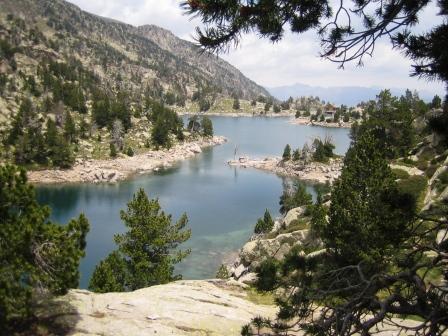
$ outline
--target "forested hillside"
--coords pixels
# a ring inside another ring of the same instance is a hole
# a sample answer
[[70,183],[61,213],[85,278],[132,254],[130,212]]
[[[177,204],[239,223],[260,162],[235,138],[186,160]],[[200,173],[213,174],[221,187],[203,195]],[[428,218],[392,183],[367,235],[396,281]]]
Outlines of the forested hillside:
[[[75,157],[99,158],[109,154],[109,145],[132,155],[136,147],[141,148],[166,144],[152,138],[150,128],[158,122],[162,131],[159,138],[169,140],[168,133],[183,141],[182,122],[171,109],[181,108],[191,100],[209,104],[219,97],[236,97],[251,99],[269,95],[265,90],[243,76],[239,71],[220,59],[207,55],[197,57],[193,44],[179,39],[167,31],[153,27],[158,32],[156,37],[150,34],[147,27],[140,28],[103,18],[84,12],[77,7],[62,0],[4,0],[0,20],[0,114],[2,145],[2,161],[11,161],[24,165],[50,165],[67,168],[72,165]],[[137,131],[132,134],[127,131],[132,127]],[[111,156],[116,152],[110,147]]]

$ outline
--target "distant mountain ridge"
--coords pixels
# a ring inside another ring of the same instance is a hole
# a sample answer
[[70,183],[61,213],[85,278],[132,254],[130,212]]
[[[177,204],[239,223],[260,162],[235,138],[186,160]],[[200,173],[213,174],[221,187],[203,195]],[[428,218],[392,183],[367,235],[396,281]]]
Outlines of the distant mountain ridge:
[[[293,98],[303,96],[317,96],[326,101],[339,105],[344,104],[349,106],[353,106],[363,101],[374,99],[383,88],[377,87],[362,87],[358,86],[336,87],[326,87],[314,86],[298,83],[288,86],[284,86],[269,88],[267,88],[272,95],[278,99],[285,100],[292,96]],[[426,101],[430,101],[436,93],[427,91],[418,91],[420,98]],[[399,96],[405,93],[406,88],[391,88],[392,94]]]
[[[62,45],[65,53],[82,60],[85,67],[98,73],[113,86],[118,73],[124,83],[136,89],[148,83],[185,98],[191,98],[193,92],[202,88],[227,96],[237,94],[240,98],[254,99],[261,95],[269,96],[267,90],[247,78],[237,69],[225,61],[215,56],[207,55],[199,55],[193,43],[180,39],[166,29],[154,26],[137,27],[114,20],[85,12],[75,5],[62,0],[1,0],[2,16],[13,14],[22,18],[27,24],[34,25],[49,39],[59,36],[57,43]],[[104,70],[99,72],[98,65],[103,65]]]
[[247,78],[236,68],[217,56],[209,53],[203,52],[193,43],[179,38],[168,30],[154,25],[144,25],[137,28],[137,32],[142,36],[154,42],[161,48],[172,53],[185,62],[194,67],[199,68],[213,78],[218,86],[227,87],[235,87],[239,91],[243,92],[242,97],[247,98],[255,98],[254,94],[269,96],[269,92],[264,88],[260,86],[253,81]]

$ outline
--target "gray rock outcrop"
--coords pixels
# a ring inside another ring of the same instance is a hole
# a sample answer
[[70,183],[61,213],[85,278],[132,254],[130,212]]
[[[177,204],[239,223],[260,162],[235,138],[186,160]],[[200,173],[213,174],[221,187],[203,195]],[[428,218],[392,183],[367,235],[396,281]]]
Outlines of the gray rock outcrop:
[[65,296],[59,298],[39,314],[41,318],[49,318],[63,330],[69,330],[68,335],[87,336],[127,336],[160,335],[240,335],[241,327],[256,316],[275,317],[276,307],[256,304],[249,301],[243,285],[222,280],[202,280],[200,281],[180,281],[164,285],[155,286],[127,293],[115,293],[97,294],[84,290],[72,290]]

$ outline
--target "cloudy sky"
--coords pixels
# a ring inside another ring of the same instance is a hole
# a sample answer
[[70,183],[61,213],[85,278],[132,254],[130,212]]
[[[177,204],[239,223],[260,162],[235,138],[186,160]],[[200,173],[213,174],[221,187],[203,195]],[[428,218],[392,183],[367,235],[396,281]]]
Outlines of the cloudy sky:
[[[335,86],[371,86],[389,88],[409,88],[443,94],[444,90],[443,84],[439,82],[428,82],[409,77],[410,67],[411,62],[405,58],[397,51],[392,49],[388,40],[384,40],[377,44],[374,57],[365,59],[363,68],[349,65],[343,70],[338,69],[336,64],[319,58],[319,41],[312,32],[301,35],[287,33],[281,42],[273,44],[268,41],[259,39],[254,35],[246,35],[239,47],[221,56],[239,69],[247,76],[263,86],[270,87],[289,85],[296,83],[328,87]],[[86,11],[125,22],[134,25],[154,24],[170,30],[178,36],[185,39],[192,40],[195,28],[200,22],[184,15],[179,7],[180,0],[68,0]],[[427,9],[421,17],[417,29],[423,31],[435,23],[436,9],[433,5]]]

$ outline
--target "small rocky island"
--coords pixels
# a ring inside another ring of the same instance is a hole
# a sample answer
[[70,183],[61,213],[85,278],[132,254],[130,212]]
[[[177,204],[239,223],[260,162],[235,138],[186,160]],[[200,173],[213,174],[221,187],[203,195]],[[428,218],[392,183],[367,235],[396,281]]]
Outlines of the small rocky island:
[[305,163],[302,161],[285,161],[278,157],[268,157],[261,159],[241,157],[237,160],[229,160],[228,164],[232,166],[238,166],[244,168],[254,168],[264,170],[275,173],[279,175],[296,177],[302,180],[311,182],[322,183],[331,183],[339,177],[343,163],[341,158],[330,159],[328,163],[314,162]]
[[250,158],[243,156],[233,160],[229,160],[227,163],[232,166],[238,166],[244,168],[254,168],[268,171],[283,176],[297,177],[301,180],[315,183],[330,184],[339,177],[343,166],[343,162],[342,158],[334,153],[335,146],[331,137],[326,137],[325,139],[315,138],[311,145],[305,143],[301,149],[299,148],[292,150],[288,143],[285,147],[282,157],[268,157],[261,159]]

